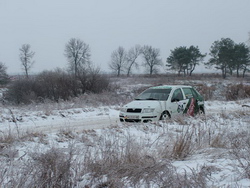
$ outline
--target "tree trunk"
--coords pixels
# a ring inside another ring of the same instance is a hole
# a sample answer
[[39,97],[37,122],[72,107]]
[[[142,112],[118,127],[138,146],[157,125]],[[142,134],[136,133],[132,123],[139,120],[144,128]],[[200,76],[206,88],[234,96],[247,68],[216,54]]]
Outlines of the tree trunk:
[[25,66],[25,72],[27,80],[29,78],[28,71],[28,70]]
[[226,68],[223,68],[222,71],[222,76],[224,80],[226,77]]
[[151,66],[150,69],[150,75],[154,74],[153,73],[153,66]]
[[118,69],[117,76],[118,78],[120,75],[120,69]]
[[231,67],[229,70],[230,72],[231,77],[233,75],[233,71]]
[[243,74],[243,79],[245,77],[245,73],[247,69],[245,68],[244,67]]
[[239,77],[239,69],[238,66],[236,72],[237,70],[237,77]]
[[180,71],[181,73],[180,69],[178,72],[178,76],[180,76]]
[[128,67],[127,76],[128,77],[129,77],[131,70],[132,64]]
[[191,68],[189,76],[191,76],[193,71],[195,70],[196,65],[194,65],[192,69]]

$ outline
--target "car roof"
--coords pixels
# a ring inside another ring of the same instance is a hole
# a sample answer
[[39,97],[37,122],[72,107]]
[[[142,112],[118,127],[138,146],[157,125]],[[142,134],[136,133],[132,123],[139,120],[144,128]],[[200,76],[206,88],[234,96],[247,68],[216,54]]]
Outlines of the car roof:
[[154,86],[149,88],[152,89],[169,89],[184,88],[192,88],[192,86],[184,85],[161,85],[159,86]]

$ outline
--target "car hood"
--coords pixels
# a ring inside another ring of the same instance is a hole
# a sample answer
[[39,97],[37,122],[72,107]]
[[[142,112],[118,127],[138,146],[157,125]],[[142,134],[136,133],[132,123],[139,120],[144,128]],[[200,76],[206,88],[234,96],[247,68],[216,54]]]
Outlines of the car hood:
[[151,100],[135,100],[123,106],[125,108],[155,108],[159,106],[163,101]]

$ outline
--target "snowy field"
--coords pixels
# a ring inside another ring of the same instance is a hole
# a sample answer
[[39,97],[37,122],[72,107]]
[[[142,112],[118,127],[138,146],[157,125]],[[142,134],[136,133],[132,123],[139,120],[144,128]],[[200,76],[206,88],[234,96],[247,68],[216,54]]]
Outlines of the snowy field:
[[[250,99],[244,99],[235,101],[217,100],[205,100],[205,116],[187,117],[180,117],[163,122],[141,124],[137,123],[120,123],[118,117],[121,104],[103,106],[89,105],[80,107],[73,104],[66,107],[61,104],[50,104],[22,106],[17,107],[2,105],[0,111],[0,187],[134,187],[250,187],[250,108],[243,105],[250,105]],[[118,95],[131,90],[132,86],[119,89]],[[142,88],[153,84],[135,85]]]

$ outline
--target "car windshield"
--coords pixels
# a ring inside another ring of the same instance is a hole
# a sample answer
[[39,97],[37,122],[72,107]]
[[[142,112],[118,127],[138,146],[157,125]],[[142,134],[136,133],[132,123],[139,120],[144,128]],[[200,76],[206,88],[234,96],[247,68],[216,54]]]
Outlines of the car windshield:
[[137,100],[167,100],[169,95],[171,91],[171,89],[148,89],[146,90],[134,99]]

